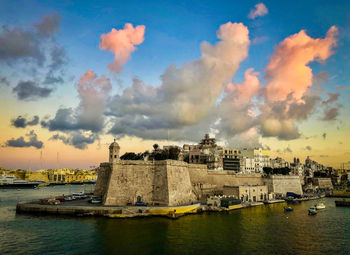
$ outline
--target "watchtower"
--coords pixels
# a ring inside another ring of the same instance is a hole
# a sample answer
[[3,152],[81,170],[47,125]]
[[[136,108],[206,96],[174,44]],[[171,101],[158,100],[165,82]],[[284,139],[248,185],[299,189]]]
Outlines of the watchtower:
[[119,161],[119,157],[120,147],[118,143],[117,144],[116,139],[114,139],[114,142],[110,144],[109,149],[109,163],[112,163],[113,164]]

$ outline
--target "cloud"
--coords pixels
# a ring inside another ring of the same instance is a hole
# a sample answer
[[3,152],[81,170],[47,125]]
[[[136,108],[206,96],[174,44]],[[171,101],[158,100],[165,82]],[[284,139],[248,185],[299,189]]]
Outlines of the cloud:
[[35,82],[33,81],[21,81],[19,82],[18,82],[17,86],[12,89],[13,92],[16,93],[18,99],[23,100],[29,101],[38,99],[39,98],[45,98],[49,96],[51,94],[52,90],[51,88],[41,87]]
[[339,114],[339,109],[343,106],[340,104],[334,105],[334,104],[338,99],[340,95],[339,93],[328,93],[328,99],[322,102],[322,106],[323,104],[324,108],[325,106],[323,115],[322,120],[327,121],[329,121],[336,120],[336,119]]
[[262,114],[258,117],[261,124],[261,132],[263,136],[275,136],[281,139],[288,140],[300,137],[296,121],[305,120],[316,111],[316,107],[320,101],[320,97],[312,94],[311,88],[313,80],[317,83],[327,80],[327,73],[321,73],[315,80],[312,74],[312,69],[307,65],[311,62],[316,61],[323,62],[333,54],[332,50],[337,41],[335,37],[338,32],[337,27],[333,26],[328,31],[325,38],[318,38],[314,39],[308,36],[304,30],[285,39],[277,46],[265,70],[265,76],[266,82],[263,91],[265,100],[263,104],[259,104],[259,109]]
[[329,58],[333,53],[332,48],[336,45],[337,41],[335,37],[338,33],[338,29],[336,26],[332,26],[328,31],[325,38],[321,39],[320,38],[314,39],[308,36],[304,30],[285,39],[276,47],[271,59],[266,68],[265,73],[265,77],[267,81],[266,86],[266,98],[271,101],[285,100],[290,93],[294,99],[301,99],[305,93],[312,84],[312,69],[307,65],[315,60],[321,62]]
[[282,151],[285,153],[292,153],[293,152],[291,148],[289,146]]
[[7,86],[10,86],[10,83],[6,77],[0,77],[0,84],[3,84]]
[[40,48],[40,43],[33,33],[29,31],[25,31],[20,28],[11,28],[3,27],[0,36],[0,60],[9,61],[9,62],[17,60],[21,58],[30,58],[36,61],[40,65],[44,62],[45,57]]
[[61,21],[61,17],[59,14],[55,13],[51,14],[53,15],[47,15],[43,16],[40,23],[34,25],[38,32],[43,35],[45,36],[49,36],[56,32],[58,29]]
[[25,138],[22,136],[16,139],[13,138],[9,140],[6,142],[6,146],[11,147],[31,147],[31,146],[36,148],[39,149],[43,147],[43,142],[38,140],[37,137],[37,136],[34,131],[34,129],[27,134],[26,135],[29,139],[29,141],[25,141]]
[[178,68],[172,64],[161,76],[161,85],[158,87],[149,86],[138,79],[134,79],[132,87],[126,89],[119,95],[115,95],[109,104],[108,114],[114,117],[114,125],[110,131],[113,135],[135,135],[142,138],[157,137],[162,137],[166,138],[169,130],[176,139],[184,139],[185,129],[189,130],[202,124],[209,130],[208,124],[211,120],[206,121],[213,109],[227,82],[234,74],[238,68],[240,63],[247,57],[250,42],[248,29],[241,23],[233,23],[229,22],[219,27],[217,35],[220,40],[214,46],[205,41],[201,45],[201,58],[184,64]]
[[104,113],[108,99],[108,95],[112,87],[109,79],[104,75],[98,76],[92,70],[87,70],[77,83],[77,88],[80,101],[79,105],[76,109],[68,108],[62,108],[58,109],[54,118],[50,120],[41,121],[42,126],[47,128],[51,131],[85,130],[86,131],[100,132],[104,126]]
[[328,97],[329,96],[327,100],[322,102],[323,105],[328,105],[332,103],[337,101],[339,97],[340,94],[338,93],[328,93]]
[[251,100],[258,92],[261,86],[260,82],[258,78],[259,73],[255,72],[254,73],[252,68],[245,71],[244,81],[240,84],[229,83],[226,87],[224,95],[222,101],[218,104],[216,112],[217,112],[216,116],[221,119],[216,126],[215,125],[216,129],[220,130],[220,136],[224,136],[227,138],[238,133],[240,133],[251,128],[255,125],[255,115],[253,111],[254,106],[251,101]]
[[[35,91],[32,93],[18,83],[16,91],[19,99],[24,99],[35,100],[49,96],[54,87],[49,85],[63,83],[65,72],[65,67],[68,61],[64,48],[56,42],[55,35],[60,25],[61,17],[56,13],[53,14],[44,16],[39,23],[33,25],[25,28],[14,26],[3,26],[0,30],[0,65],[4,65],[16,75],[21,76],[23,80],[27,80],[31,82],[31,88]],[[24,98],[18,95],[24,90]],[[4,81],[8,81],[10,77],[5,77]],[[32,98],[31,94],[35,95]],[[34,83],[36,84],[34,88]]]
[[305,149],[311,151],[312,149],[312,147],[310,146],[306,146]]
[[[70,108],[61,108],[57,110],[54,118],[41,121],[41,125],[43,128],[47,128],[51,131],[62,131],[69,134],[68,140],[64,140],[61,136],[55,138],[63,141],[65,143],[82,149],[86,148],[86,145],[91,143],[98,138],[105,125],[105,118],[104,114],[108,100],[109,94],[112,87],[110,80],[104,75],[99,76],[91,70],[87,70],[85,74],[81,76],[80,80],[77,82],[76,86],[79,96],[80,101],[79,105],[76,109]],[[84,136],[82,131],[92,131],[94,135]]]
[[135,45],[141,44],[144,40],[145,26],[143,25],[139,25],[134,28],[132,24],[126,23],[123,29],[118,30],[114,28],[109,33],[101,35],[100,45],[100,49],[107,50],[111,51],[114,55],[115,59],[112,63],[108,65],[108,69],[112,72],[116,73],[120,72],[122,68],[130,57],[131,53],[135,51],[136,49]]
[[313,96],[305,95],[300,101],[296,101],[290,94],[285,100],[279,101],[267,101],[263,104],[259,104],[259,109],[261,113],[258,117],[259,122],[261,127],[261,132],[263,136],[268,137],[275,136],[282,140],[289,140],[299,138],[300,134],[296,125],[295,121],[299,121],[308,119],[311,114],[314,113],[317,104],[321,99],[317,96]]
[[322,119],[322,120],[327,121],[331,121],[336,120],[336,119],[339,114],[339,109],[341,106],[342,105],[338,105],[338,107],[329,108],[324,111],[324,115]]
[[51,137],[50,140],[61,140],[64,144],[73,146],[74,147],[82,150],[87,148],[87,145],[90,144],[94,143],[95,140],[98,139],[98,135],[94,134],[92,134],[84,135],[83,132],[77,131],[72,131],[68,136],[56,134]]
[[323,139],[326,139],[327,134],[325,133],[322,134]]
[[25,117],[19,116],[15,119],[12,119],[11,122],[12,125],[17,128],[26,128],[28,126],[33,126],[38,124],[39,122],[39,118],[38,116],[34,116],[32,120],[28,121]]
[[256,19],[254,18],[261,16],[265,16],[268,12],[268,10],[266,6],[262,3],[259,3],[255,5],[253,9],[251,9],[250,14],[249,12],[248,18],[252,19]]

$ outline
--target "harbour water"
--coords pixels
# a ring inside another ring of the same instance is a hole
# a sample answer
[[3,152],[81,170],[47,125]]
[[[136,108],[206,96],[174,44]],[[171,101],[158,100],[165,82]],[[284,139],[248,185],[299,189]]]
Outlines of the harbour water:
[[[47,215],[34,215],[16,214],[15,207],[17,202],[82,191],[91,191],[93,185],[72,185],[66,186],[43,187],[35,190],[0,190],[0,254],[149,254],[350,254],[350,208],[335,207],[334,198],[324,198],[320,200],[302,202],[301,204],[293,205],[294,212],[283,212],[283,204],[266,205],[223,213],[207,213],[191,215],[174,220],[163,218],[112,219],[104,218],[83,217],[79,218]],[[325,202],[326,210],[321,211],[315,216],[307,216],[307,209],[318,202]]]

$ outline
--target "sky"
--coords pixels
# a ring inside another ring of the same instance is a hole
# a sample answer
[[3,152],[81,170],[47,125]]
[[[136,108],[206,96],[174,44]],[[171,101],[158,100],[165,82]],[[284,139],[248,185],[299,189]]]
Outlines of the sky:
[[0,166],[8,168],[38,169],[63,167],[76,168],[92,168],[108,160],[108,145],[116,138],[121,148],[121,153],[151,150],[153,144],[195,144],[207,133],[216,138],[220,145],[237,148],[263,147],[270,150],[271,157],[279,156],[291,161],[296,156],[303,161],[308,156],[320,163],[338,168],[345,162],[350,162],[350,59],[350,1],[137,1],[0,1]]

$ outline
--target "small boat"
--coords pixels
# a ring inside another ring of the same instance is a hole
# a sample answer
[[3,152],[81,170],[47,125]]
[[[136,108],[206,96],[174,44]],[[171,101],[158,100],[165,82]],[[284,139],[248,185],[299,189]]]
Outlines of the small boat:
[[308,215],[311,215],[312,216],[317,214],[317,211],[315,207],[312,207],[308,209]]
[[321,210],[326,208],[324,204],[325,203],[319,203],[316,205],[315,206],[317,210]]
[[284,207],[284,211],[287,212],[293,211],[293,208],[291,207]]

